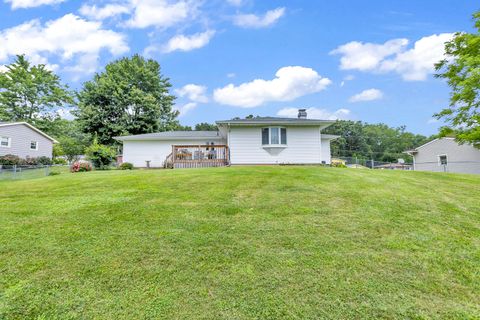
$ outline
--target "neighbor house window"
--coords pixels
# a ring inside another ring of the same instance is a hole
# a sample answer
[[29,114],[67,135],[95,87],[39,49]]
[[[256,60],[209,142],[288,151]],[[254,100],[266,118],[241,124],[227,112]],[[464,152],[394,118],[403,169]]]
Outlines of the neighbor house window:
[[0,137],[0,147],[4,147],[9,148],[10,146],[10,138],[8,137]]
[[38,150],[38,142],[36,141],[31,141],[30,148],[32,150]]
[[447,155],[439,155],[439,164],[442,165],[447,165]]
[[287,143],[287,130],[286,128],[278,127],[271,127],[267,128],[262,128],[262,145],[286,145]]

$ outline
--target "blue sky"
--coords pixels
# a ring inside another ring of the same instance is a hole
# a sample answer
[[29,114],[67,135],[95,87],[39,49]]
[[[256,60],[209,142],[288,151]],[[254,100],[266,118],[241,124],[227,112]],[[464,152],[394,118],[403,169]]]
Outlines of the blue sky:
[[443,44],[455,31],[473,31],[471,16],[480,6],[476,1],[464,0],[380,1],[345,1],[189,0],[108,0],[102,1],[58,0],[0,0],[0,50],[0,67],[12,61],[14,55],[24,53],[35,63],[45,63],[56,72],[73,88],[77,88],[110,61],[123,56],[138,53],[160,61],[162,73],[170,78],[177,98],[176,108],[181,111],[180,122],[187,125],[249,115],[295,116],[297,107],[309,108],[309,117],[359,120],[371,123],[382,122],[392,126],[407,125],[407,130],[432,135],[442,123],[432,119],[432,115],[448,104],[449,89],[443,81],[433,78],[433,63],[443,56]]

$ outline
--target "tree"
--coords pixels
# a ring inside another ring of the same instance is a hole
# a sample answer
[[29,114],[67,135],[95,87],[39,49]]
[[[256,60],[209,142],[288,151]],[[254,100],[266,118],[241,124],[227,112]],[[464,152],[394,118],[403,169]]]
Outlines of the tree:
[[358,121],[341,121],[341,120],[326,129],[325,133],[340,135],[340,137],[332,141],[331,146],[332,155],[339,157],[352,157],[354,156],[366,159],[373,159],[379,161],[395,162],[400,158],[405,158],[410,161],[412,158],[403,152],[418,146],[428,141],[428,138],[422,135],[416,135],[406,131],[405,126],[394,128],[390,127],[385,124],[369,124]]
[[98,143],[97,139],[95,138],[91,146],[88,147],[84,150],[88,158],[92,163],[97,170],[103,170],[108,169],[111,164],[114,160],[116,155],[116,151],[113,147],[104,145]]
[[200,131],[217,131],[218,129],[217,125],[215,124],[211,124],[204,122],[203,122],[195,125],[195,130]]
[[29,62],[24,55],[19,55],[13,63],[6,66],[6,71],[0,74],[0,120],[9,121],[26,121],[34,124],[40,120],[50,120],[57,117],[57,109],[65,105],[73,102],[73,97],[67,86],[61,84],[60,78],[42,64],[31,66]]
[[83,155],[85,151],[86,147],[84,142],[70,137],[64,137],[59,140],[59,146],[69,162],[71,162],[77,159],[79,155]]
[[85,83],[82,90],[78,95],[79,102],[76,114],[83,131],[97,136],[100,143],[105,144],[112,144],[116,141],[112,137],[127,134],[133,135],[161,131],[173,130],[179,123],[175,120],[178,115],[178,111],[171,110],[175,97],[168,92],[171,86],[168,78],[163,77],[160,72],[160,65],[154,60],[147,60],[137,54],[132,57],[120,59],[107,65],[104,72],[95,75],[93,80]]
[[454,132],[457,140],[461,143],[468,142],[472,143],[476,147],[480,148],[480,11],[473,15],[477,32],[475,33],[456,33],[452,40],[445,44],[445,58],[434,66],[438,72],[435,77],[446,79],[448,84],[451,88],[450,102],[449,106],[434,116],[438,118],[444,118],[450,126],[442,129],[441,134],[445,135]]

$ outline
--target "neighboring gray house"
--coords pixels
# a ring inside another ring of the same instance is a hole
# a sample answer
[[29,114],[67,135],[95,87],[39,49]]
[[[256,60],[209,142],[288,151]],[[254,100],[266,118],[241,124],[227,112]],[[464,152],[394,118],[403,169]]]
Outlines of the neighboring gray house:
[[480,174],[480,150],[468,144],[458,144],[453,137],[435,139],[413,150],[411,150],[405,152],[413,156],[413,162],[414,170],[421,171],[463,173]]
[[57,141],[31,125],[25,122],[18,122],[10,123],[0,122],[0,157],[9,154],[15,155],[21,158],[36,158],[42,156],[52,158],[53,146]]

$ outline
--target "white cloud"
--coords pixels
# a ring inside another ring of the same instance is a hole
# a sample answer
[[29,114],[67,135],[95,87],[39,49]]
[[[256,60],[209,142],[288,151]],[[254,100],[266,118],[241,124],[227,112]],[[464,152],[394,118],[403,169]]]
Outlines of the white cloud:
[[432,73],[434,70],[434,64],[438,62],[444,58],[444,43],[452,39],[453,33],[445,33],[437,35],[433,35],[421,38],[420,40],[416,41],[413,48],[404,52],[399,53],[393,58],[382,61],[380,68],[382,72],[392,71],[396,72],[402,76],[405,81],[418,81],[425,80],[428,74]]
[[331,54],[338,54],[342,55],[340,61],[341,63],[340,68],[344,70],[353,70],[368,71],[378,68],[382,60],[386,57],[399,52],[406,46],[408,45],[408,39],[395,39],[385,42],[384,44],[364,43],[354,41],[343,45],[332,51]]
[[189,102],[184,105],[180,106],[175,106],[174,109],[179,111],[180,112],[179,116],[181,117],[188,113],[190,111],[194,109],[198,106],[198,104],[194,102]]
[[361,92],[353,96],[349,99],[349,102],[353,103],[358,102],[369,101],[378,100],[382,98],[384,94],[380,90],[372,88],[373,89],[368,89]]
[[7,67],[4,65],[0,65],[0,73],[3,73],[8,71]]
[[[34,63],[43,63],[48,65],[47,57],[54,56],[59,57],[62,62],[73,62],[80,70],[85,67],[78,64],[84,61],[95,62],[95,67],[101,50],[107,50],[113,55],[123,54],[129,50],[128,46],[123,35],[110,30],[102,29],[100,22],[87,21],[73,14],[68,14],[58,19],[49,21],[42,25],[39,19],[32,20],[11,28],[0,31],[0,62],[6,61],[11,57],[17,54],[24,54]],[[50,65],[52,69],[59,67],[55,65]]]
[[178,35],[171,38],[163,48],[163,52],[167,53],[179,50],[180,51],[189,51],[200,48],[208,44],[216,32],[212,30],[209,30],[202,33],[198,33],[188,36],[182,35]]
[[269,26],[273,24],[279,20],[285,13],[285,8],[282,7],[267,11],[263,16],[259,16],[254,14],[239,14],[234,17],[233,21],[235,25],[246,28],[261,28]]
[[434,70],[434,63],[440,61],[444,56],[444,43],[452,38],[452,32],[424,37],[415,42],[412,49],[406,50],[409,43],[408,39],[395,39],[387,41],[383,44],[365,43],[354,41],[340,46],[330,53],[341,55],[340,62],[340,68],[344,70],[354,70],[376,72],[382,73],[389,72],[395,72],[401,75],[404,80],[409,81],[414,81],[425,80]]
[[[350,114],[350,110],[342,108],[335,111],[331,112],[325,109],[311,107],[307,109],[307,117],[310,119],[334,120],[341,119],[347,119]],[[277,112],[277,116],[296,118],[298,115],[298,108],[283,108]]]
[[207,87],[199,85],[193,84],[188,84],[179,89],[174,90],[181,98],[185,97],[194,102],[201,103],[207,103],[209,100],[206,94]]
[[10,3],[11,3],[11,8],[14,9],[25,8],[29,8],[36,7],[44,5],[51,5],[60,3],[66,1],[64,0],[6,0],[3,2]]
[[324,90],[332,81],[321,76],[314,69],[297,66],[288,66],[280,69],[275,74],[276,78],[272,80],[257,79],[237,86],[230,84],[222,88],[219,88],[214,91],[214,97],[215,101],[222,104],[247,108],[256,107],[270,101],[291,101],[299,97]]
[[236,74],[234,73],[228,73],[227,76],[228,78],[232,78],[236,77]]
[[100,8],[95,5],[90,6],[88,5],[84,5],[80,8],[79,12],[83,15],[91,19],[96,20],[101,20],[123,14],[127,14],[131,9],[126,5],[118,4],[108,4],[105,6]]
[[169,27],[193,17],[195,13],[197,5],[192,1],[180,1],[172,2],[165,0],[130,0],[133,13],[131,18],[126,23],[127,26],[134,28],[146,28],[152,26],[164,28]]
[[431,118],[427,120],[427,124],[434,124],[439,122],[439,120],[435,118]]

